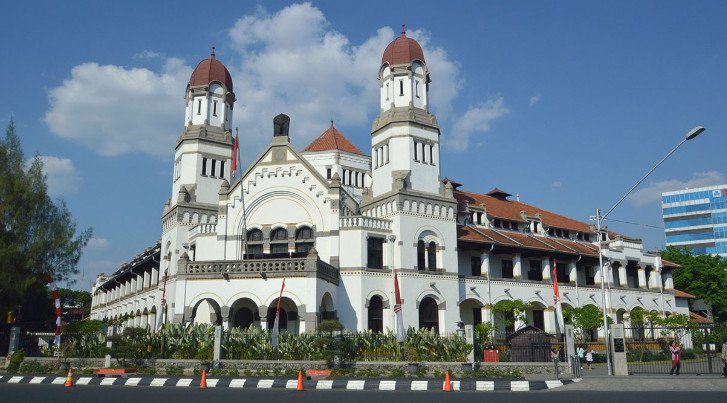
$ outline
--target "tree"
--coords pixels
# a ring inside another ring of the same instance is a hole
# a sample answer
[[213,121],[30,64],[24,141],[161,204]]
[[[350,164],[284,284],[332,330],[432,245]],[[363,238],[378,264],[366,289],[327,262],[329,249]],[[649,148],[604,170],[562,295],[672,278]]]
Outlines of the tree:
[[[585,335],[590,334],[596,330],[603,327],[603,318],[602,311],[597,307],[593,305],[584,305],[586,306],[574,308],[566,307],[564,310],[564,318],[566,322],[570,322],[573,326],[575,336],[581,343],[585,341]],[[609,325],[613,322],[609,316],[608,321]]]
[[517,330],[513,327],[519,322],[526,323],[527,320],[526,311],[531,308],[531,305],[519,299],[513,300],[501,300],[494,305],[492,309],[494,314],[500,314],[503,323],[507,333]]
[[[36,157],[27,169],[23,152],[12,119],[6,130],[6,137],[0,140],[0,223],[0,312],[4,313],[32,301],[36,292],[29,292],[45,286],[49,274],[57,281],[68,280],[78,272],[77,267],[83,248],[91,237],[92,232],[90,228],[77,233],[76,224],[64,202],[60,200],[53,201],[48,195],[45,175],[42,171],[43,165],[41,159]],[[24,309],[23,313],[26,320],[34,320],[28,314]]]
[[663,259],[679,264],[681,267],[673,270],[674,287],[678,289],[694,295],[698,298],[706,301],[712,305],[712,312],[716,322],[722,323],[727,322],[727,260],[715,255],[695,255],[689,250],[669,247],[660,253]]

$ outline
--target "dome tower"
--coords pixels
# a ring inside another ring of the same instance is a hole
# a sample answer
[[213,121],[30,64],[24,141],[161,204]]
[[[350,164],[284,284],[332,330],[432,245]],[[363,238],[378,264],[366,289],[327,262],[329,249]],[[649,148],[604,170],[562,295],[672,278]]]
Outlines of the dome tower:
[[414,191],[438,194],[440,190],[439,145],[439,127],[435,117],[429,113],[428,102],[428,93],[430,77],[422,48],[416,40],[408,37],[403,25],[401,35],[388,45],[383,54],[378,75],[380,83],[380,115],[374,122],[372,129],[372,193],[374,197],[390,192],[395,183],[402,183],[394,179],[403,180],[405,187]]

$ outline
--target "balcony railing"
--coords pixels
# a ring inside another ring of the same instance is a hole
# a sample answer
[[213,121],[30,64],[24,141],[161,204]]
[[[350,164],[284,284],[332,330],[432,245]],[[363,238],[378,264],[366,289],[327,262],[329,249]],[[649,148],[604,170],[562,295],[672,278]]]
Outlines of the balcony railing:
[[179,261],[179,271],[177,275],[188,278],[230,278],[234,279],[251,278],[259,278],[268,276],[281,277],[316,277],[338,285],[340,276],[337,268],[319,259],[317,253],[312,253],[304,257],[293,257],[250,259],[235,261],[189,261],[183,257]]
[[391,221],[387,219],[376,218],[372,217],[362,216],[347,216],[339,218],[339,225],[341,229],[350,228],[360,228],[384,230],[387,231],[391,229]]
[[200,234],[216,233],[216,224],[198,224],[190,229],[189,234],[189,238],[191,239],[196,236]]

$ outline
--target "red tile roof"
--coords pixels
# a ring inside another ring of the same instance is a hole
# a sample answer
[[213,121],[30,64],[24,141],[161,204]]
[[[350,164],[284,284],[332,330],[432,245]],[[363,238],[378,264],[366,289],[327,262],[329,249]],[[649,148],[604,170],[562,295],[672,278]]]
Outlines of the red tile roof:
[[697,298],[693,295],[677,289],[674,289],[674,294],[676,298],[683,298],[692,299]]
[[713,323],[713,322],[706,318],[694,312],[690,311],[689,314],[690,321],[700,324],[709,324]]
[[188,85],[191,86],[209,85],[212,81],[217,81],[223,84],[228,92],[233,92],[233,82],[230,74],[226,67],[221,62],[216,59],[214,49],[213,47],[210,58],[203,60],[197,65],[190,78]]
[[664,267],[679,268],[682,266],[678,264],[664,259],[662,259],[662,264]]
[[570,254],[577,254],[589,256],[597,256],[597,250],[596,246],[589,243],[535,236],[522,233],[483,228],[475,228],[468,226],[458,226],[458,240],[482,243],[496,244],[504,246],[528,248],[549,252],[556,252]]
[[339,131],[334,126],[331,120],[331,126],[303,150],[306,152],[312,152],[336,150],[347,152],[360,155],[366,155],[358,148]]
[[542,223],[549,227],[554,227],[582,232],[585,233],[596,234],[589,224],[579,221],[521,202],[510,200],[502,200],[491,196],[456,190],[453,194],[460,204],[467,200],[471,206],[485,205],[488,216],[519,222],[524,222],[520,212],[523,211],[530,216],[534,216],[540,214]]
[[425,62],[423,51],[421,47],[416,40],[406,37],[405,26],[402,26],[402,31],[401,36],[392,41],[386,48],[383,54],[381,64],[388,63],[392,65],[401,64],[408,64],[415,60]]

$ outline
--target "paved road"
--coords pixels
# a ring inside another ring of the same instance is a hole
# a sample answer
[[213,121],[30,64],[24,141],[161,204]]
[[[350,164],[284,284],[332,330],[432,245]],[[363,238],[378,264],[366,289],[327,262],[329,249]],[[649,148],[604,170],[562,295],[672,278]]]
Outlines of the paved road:
[[15,385],[1,384],[0,389],[0,397],[3,402],[14,402],[29,403],[40,402],[63,403],[82,403],[89,402],[116,403],[171,402],[180,403],[210,401],[247,401],[284,403],[331,402],[363,403],[410,402],[422,403],[435,402],[483,402],[487,401],[510,402],[554,402],[587,401],[591,403],[632,403],[657,402],[661,403],[695,401],[718,402],[725,398],[725,391],[697,392],[617,392],[582,390],[568,390],[564,387],[557,391],[517,392],[456,392],[450,393],[436,392],[322,391],[256,390],[208,389],[165,387],[158,388],[146,387],[120,387],[88,386],[67,388],[51,385],[31,385],[25,384]]

